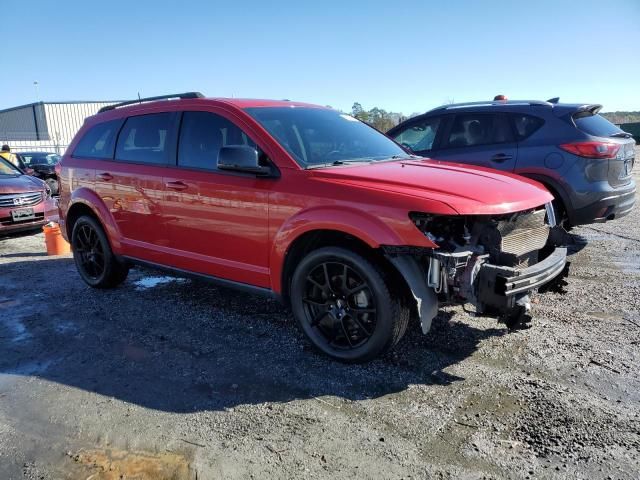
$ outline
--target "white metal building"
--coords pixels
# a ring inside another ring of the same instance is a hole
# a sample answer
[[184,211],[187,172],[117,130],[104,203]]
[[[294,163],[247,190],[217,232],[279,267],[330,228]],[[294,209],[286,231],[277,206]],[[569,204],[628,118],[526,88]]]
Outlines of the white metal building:
[[95,114],[100,108],[120,101],[73,101],[71,102],[39,102],[0,110],[0,145],[8,144],[14,152],[35,150],[53,152],[63,154],[77,132],[84,122],[85,118]]

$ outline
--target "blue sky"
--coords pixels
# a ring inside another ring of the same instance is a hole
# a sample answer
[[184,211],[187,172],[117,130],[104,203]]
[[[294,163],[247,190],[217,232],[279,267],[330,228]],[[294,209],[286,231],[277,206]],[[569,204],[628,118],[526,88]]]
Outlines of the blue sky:
[[0,56],[5,67],[0,78],[0,109],[36,101],[35,80],[39,82],[39,98],[44,101],[117,99],[193,90],[212,96],[284,98],[329,105],[348,111],[356,100],[366,108],[378,107],[407,114],[425,110],[448,101],[484,100],[502,92],[512,98],[546,99],[558,95],[564,101],[603,103],[606,110],[640,110],[640,0],[574,1],[412,1],[230,1],[83,1],[1,0],[2,33]]

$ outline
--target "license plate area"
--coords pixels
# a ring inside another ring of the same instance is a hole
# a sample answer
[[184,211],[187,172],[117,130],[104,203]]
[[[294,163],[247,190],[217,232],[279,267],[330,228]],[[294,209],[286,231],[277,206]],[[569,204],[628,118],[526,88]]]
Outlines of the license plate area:
[[16,209],[11,211],[11,215],[13,222],[17,222],[35,219],[35,213],[33,208],[22,208],[20,209]]

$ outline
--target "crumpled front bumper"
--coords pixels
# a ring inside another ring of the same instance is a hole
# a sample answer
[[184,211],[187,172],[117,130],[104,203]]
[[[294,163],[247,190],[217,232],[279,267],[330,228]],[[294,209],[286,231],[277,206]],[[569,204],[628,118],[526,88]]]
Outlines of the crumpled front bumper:
[[552,253],[545,259],[529,267],[521,269],[484,263],[480,268],[477,279],[477,300],[485,305],[504,310],[514,307],[519,297],[549,282],[562,273],[566,265],[567,249],[556,247]]
[[[468,276],[462,275],[469,283],[463,288],[459,288],[458,293],[469,292],[469,296],[458,297],[458,301],[474,303],[478,312],[482,312],[488,307],[501,313],[507,313],[512,309],[517,308],[517,302],[533,290],[549,282],[562,273],[566,265],[567,248],[556,247],[547,258],[527,268],[519,268],[491,264],[485,260],[480,263],[478,270],[472,268],[473,274]],[[420,256],[410,248],[385,247],[385,252],[388,259],[398,270],[404,278],[416,303],[417,313],[421,323],[423,333],[427,333],[430,329],[433,318],[437,315],[438,299],[435,289],[428,285],[426,268],[424,262],[419,260]]]

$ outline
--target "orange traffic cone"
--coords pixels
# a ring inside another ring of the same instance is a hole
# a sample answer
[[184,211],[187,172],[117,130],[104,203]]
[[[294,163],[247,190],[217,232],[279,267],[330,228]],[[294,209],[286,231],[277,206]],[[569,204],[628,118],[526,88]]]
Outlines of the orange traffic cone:
[[43,225],[43,230],[45,237],[45,241],[47,253],[49,256],[69,254],[70,250],[70,245],[63,237],[60,230],[59,224],[51,222],[44,226]]

